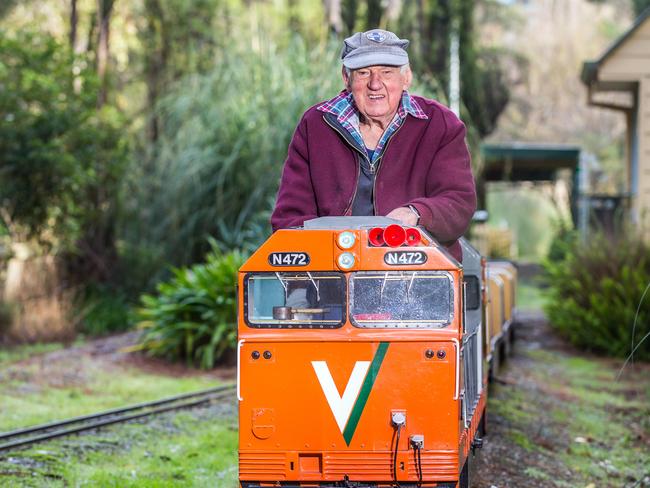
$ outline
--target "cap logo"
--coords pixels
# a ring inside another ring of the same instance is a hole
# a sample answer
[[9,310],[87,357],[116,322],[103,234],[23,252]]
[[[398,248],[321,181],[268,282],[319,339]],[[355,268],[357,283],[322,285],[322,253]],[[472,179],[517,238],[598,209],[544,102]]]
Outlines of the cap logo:
[[379,43],[383,42],[386,38],[386,35],[382,33],[378,32],[370,32],[366,34],[366,37],[370,40]]

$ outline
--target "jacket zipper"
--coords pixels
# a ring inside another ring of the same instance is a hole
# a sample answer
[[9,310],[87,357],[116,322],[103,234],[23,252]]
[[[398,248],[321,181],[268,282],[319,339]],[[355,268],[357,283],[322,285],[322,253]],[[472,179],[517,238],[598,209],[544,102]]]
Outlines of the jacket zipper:
[[382,153],[378,159],[376,168],[374,170],[371,165],[371,171],[374,175],[373,184],[373,191],[372,196],[373,210],[376,216],[377,215],[376,192],[376,182],[378,177],[378,173],[380,168],[383,161],[383,157],[386,153],[387,150],[390,143],[394,137],[404,124],[404,120],[391,135],[387,141],[383,149]]
[[[357,158],[355,158],[356,171],[356,175],[354,191],[343,214],[347,216],[347,212],[351,209],[358,189],[358,184],[360,172],[360,167],[361,165]],[[342,136],[345,141],[363,157],[364,157],[368,160],[367,155],[362,153],[354,144],[350,144],[345,134],[340,130],[329,122],[327,118],[323,115],[323,120],[334,130]],[[368,161],[371,171],[374,174],[372,170],[372,165],[370,161]],[[373,193],[374,191],[374,180],[373,182]],[[374,201],[373,204],[374,207]]]

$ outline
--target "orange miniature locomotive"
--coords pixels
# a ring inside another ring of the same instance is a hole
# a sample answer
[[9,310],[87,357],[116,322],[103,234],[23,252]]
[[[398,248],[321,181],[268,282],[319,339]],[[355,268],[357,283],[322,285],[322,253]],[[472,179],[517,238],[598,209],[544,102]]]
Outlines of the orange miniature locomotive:
[[239,424],[239,477],[242,488],[273,487],[369,487],[408,486],[469,487],[469,467],[474,449],[480,446],[484,423],[487,387],[486,344],[490,344],[483,317],[485,267],[480,255],[464,241],[462,266],[422,229],[402,227],[383,217],[323,217],[306,222],[303,228],[277,231],[244,264],[239,272],[238,377]]

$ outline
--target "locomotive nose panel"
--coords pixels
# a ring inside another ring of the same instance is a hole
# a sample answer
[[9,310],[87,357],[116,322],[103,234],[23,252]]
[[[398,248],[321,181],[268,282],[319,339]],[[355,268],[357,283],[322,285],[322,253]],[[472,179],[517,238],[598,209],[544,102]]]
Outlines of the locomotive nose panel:
[[[400,475],[407,479],[414,460],[408,439],[413,435],[425,437],[422,455],[425,474],[443,479],[456,473],[458,463],[458,417],[456,358],[455,343],[446,341],[425,341],[421,342],[247,342],[242,345],[240,400],[240,479],[267,481],[322,479],[336,481],[347,475],[350,480],[369,480],[368,460],[377,458],[375,476],[391,480],[391,462],[381,463],[383,459],[390,461],[396,442],[395,427],[391,421],[394,411],[404,412],[406,420],[401,432],[398,453],[404,467]],[[273,350],[272,360],[254,352]]]

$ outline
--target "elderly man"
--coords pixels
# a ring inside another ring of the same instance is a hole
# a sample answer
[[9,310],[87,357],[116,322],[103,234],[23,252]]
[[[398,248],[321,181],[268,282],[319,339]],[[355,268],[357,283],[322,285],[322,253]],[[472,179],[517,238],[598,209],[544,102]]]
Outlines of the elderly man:
[[409,226],[422,225],[460,261],[462,257],[458,239],[466,229],[476,206],[475,190],[463,123],[448,109],[436,101],[410,95],[408,91],[412,78],[407,52],[408,40],[399,39],[394,33],[378,29],[357,33],[345,40],[342,52],[344,90],[337,97],[309,108],[299,123],[289,147],[276,204],[271,221],[274,230],[302,225],[304,221],[321,216],[354,215],[385,215]]

